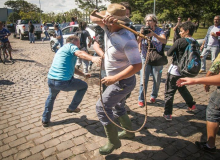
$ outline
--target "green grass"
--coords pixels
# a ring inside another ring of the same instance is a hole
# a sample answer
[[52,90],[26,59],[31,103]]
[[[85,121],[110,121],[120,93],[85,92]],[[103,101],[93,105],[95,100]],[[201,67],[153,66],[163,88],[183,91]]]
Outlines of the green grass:
[[[193,34],[192,38],[193,37],[195,39],[201,39],[205,38],[206,34],[208,29],[206,28],[198,28],[197,32]],[[173,40],[174,34],[173,28],[171,28],[171,31],[169,39],[167,45],[172,45],[173,44]]]

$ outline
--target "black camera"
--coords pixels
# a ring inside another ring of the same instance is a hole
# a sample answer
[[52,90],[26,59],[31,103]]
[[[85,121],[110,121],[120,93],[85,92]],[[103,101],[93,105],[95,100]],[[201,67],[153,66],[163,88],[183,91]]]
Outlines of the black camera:
[[144,27],[143,28],[143,34],[146,35],[150,33],[151,31],[149,30],[151,30],[150,26],[146,26]]

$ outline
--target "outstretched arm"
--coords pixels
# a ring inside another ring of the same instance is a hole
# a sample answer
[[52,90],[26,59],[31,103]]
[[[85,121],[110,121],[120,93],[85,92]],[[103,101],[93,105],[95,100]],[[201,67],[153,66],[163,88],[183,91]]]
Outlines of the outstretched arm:
[[191,85],[198,84],[213,85],[220,86],[220,74],[217,75],[208,77],[194,78],[180,78],[177,82],[177,86],[180,87],[184,85]]

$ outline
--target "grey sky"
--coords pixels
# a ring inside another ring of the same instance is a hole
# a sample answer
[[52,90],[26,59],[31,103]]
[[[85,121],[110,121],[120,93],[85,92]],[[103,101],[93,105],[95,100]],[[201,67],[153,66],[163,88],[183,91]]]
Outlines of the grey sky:
[[[40,0],[41,4],[41,9],[45,12],[43,13],[51,12],[52,12],[52,11],[56,13],[69,11],[70,9],[74,9],[79,7],[75,4],[75,0]],[[39,2],[39,0],[26,0],[27,2],[35,4],[39,7],[40,7]],[[5,4],[4,3],[8,0],[0,0],[0,8],[7,7],[3,5]],[[104,4],[109,4],[109,2],[104,2]]]

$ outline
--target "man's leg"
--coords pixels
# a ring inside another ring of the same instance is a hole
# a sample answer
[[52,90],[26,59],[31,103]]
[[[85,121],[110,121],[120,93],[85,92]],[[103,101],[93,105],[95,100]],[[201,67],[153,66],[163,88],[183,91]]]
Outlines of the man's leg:
[[[10,58],[10,60],[12,60],[12,56],[11,53],[12,49],[10,43],[11,42],[7,42],[6,47],[8,51]],[[6,53],[7,53],[7,52],[6,51]]]
[[32,38],[34,44],[35,42],[35,37],[34,33],[30,33],[32,34]]
[[[167,73],[167,78],[165,84],[165,99],[164,97],[165,104],[165,108],[164,115],[172,115],[173,106],[173,102],[174,96],[176,92],[177,89],[176,82],[178,78],[177,76],[172,75],[169,73]],[[172,120],[172,119],[173,118],[169,119]]]
[[201,71],[206,71],[206,58],[207,56],[210,52],[210,48],[208,45],[208,47],[203,49],[203,51],[201,55]]
[[155,99],[157,98],[160,85],[161,79],[162,74],[163,66],[154,66],[152,67],[153,79],[154,83],[153,85],[151,97]]
[[53,47],[52,47],[55,53],[56,53],[58,49],[57,48],[58,44],[59,46],[59,42],[55,42],[57,43],[54,43]]
[[178,90],[181,95],[185,101],[189,108],[192,108],[194,104],[195,106],[196,102],[193,101],[193,97],[192,96],[188,90],[186,86],[181,86],[183,87],[178,87]]
[[211,57],[212,63],[218,55],[219,53],[219,46],[213,46],[215,47],[211,47],[211,53],[212,59]]
[[60,90],[55,89],[50,85],[53,85],[53,80],[48,80],[49,90],[49,95],[45,103],[45,109],[42,116],[42,121],[45,122],[50,122],[51,115],[53,108],[54,102],[56,98],[56,97],[60,91]]
[[[145,83],[145,93],[147,93],[148,82],[149,80],[149,76],[152,70],[152,66],[151,66],[147,64],[145,68],[145,74],[144,73],[144,67],[145,59],[142,59],[142,67],[140,77],[140,83],[139,94],[138,101],[143,103],[143,104],[145,103],[144,98],[145,100],[144,93],[144,87],[143,83]],[[144,74],[145,76],[145,82],[143,82],[143,80]]]
[[210,148],[214,148],[215,146],[215,142],[217,133],[219,129],[219,123],[217,122],[213,122],[207,121],[207,143],[208,144]]
[[70,82],[67,87],[66,87],[60,90],[67,91],[72,91],[76,90],[76,92],[70,105],[69,104],[69,109],[70,111],[74,111],[78,106],[81,102],[86,92],[88,87],[87,83],[79,79],[72,78]]
[[30,31],[29,33],[29,39],[30,43],[32,43],[32,39]]

